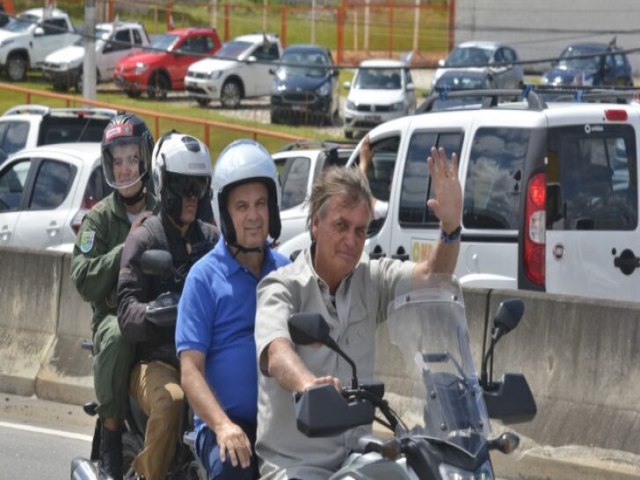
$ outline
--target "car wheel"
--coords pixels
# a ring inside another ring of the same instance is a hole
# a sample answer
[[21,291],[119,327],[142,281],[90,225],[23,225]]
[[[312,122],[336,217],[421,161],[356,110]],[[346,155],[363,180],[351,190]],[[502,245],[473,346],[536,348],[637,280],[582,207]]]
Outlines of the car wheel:
[[26,80],[27,72],[27,58],[22,54],[12,54],[7,61],[7,73],[9,80],[14,82]]
[[197,103],[202,107],[206,107],[210,103],[210,99],[206,98],[196,98]]
[[234,80],[228,80],[223,86],[221,90],[221,94],[220,99],[223,107],[228,108],[236,108],[239,106],[242,94],[242,90],[240,85],[238,81]]
[[168,80],[164,74],[158,72],[151,75],[150,78],[147,89],[147,94],[150,99],[166,100],[167,96],[167,93],[170,88],[170,85]]
[[138,98],[141,96],[142,92],[140,90],[136,90],[128,89],[130,90],[125,90],[126,95],[130,98]]

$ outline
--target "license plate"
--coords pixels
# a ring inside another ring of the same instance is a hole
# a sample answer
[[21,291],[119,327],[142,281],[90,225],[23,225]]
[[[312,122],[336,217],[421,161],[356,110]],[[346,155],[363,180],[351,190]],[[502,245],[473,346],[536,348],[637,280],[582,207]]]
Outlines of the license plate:
[[380,122],[381,120],[381,116],[377,115],[366,115],[365,118],[366,121],[375,122]]
[[291,108],[293,111],[302,111],[303,109],[304,108],[300,105],[292,105]]

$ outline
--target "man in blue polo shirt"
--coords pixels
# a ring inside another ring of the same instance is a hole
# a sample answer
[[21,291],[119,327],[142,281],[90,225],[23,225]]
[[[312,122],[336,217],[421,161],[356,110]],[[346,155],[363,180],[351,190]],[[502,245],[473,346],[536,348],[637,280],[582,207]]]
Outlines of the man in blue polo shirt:
[[254,333],[257,283],[269,273],[290,261],[273,250],[267,241],[268,234],[275,241],[280,233],[280,188],[275,165],[269,153],[259,143],[249,140],[239,140],[229,145],[218,157],[213,177],[214,215],[223,235],[214,249],[191,268],[180,300],[176,330],[176,344],[181,366],[181,385],[195,414],[196,452],[211,479],[257,479],[257,464],[254,452],[257,416],[257,366]]

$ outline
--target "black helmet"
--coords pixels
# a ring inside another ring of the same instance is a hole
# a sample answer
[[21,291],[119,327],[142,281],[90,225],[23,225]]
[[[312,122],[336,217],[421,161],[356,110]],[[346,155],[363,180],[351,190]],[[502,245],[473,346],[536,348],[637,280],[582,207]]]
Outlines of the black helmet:
[[[105,180],[112,188],[119,189],[129,187],[145,177],[151,168],[151,158],[154,142],[151,134],[143,120],[133,114],[125,113],[114,117],[105,128],[101,145],[102,163]],[[115,177],[113,168],[114,164],[113,148],[123,147],[128,145],[139,145],[139,151],[137,155],[138,167],[138,173],[119,181]]]

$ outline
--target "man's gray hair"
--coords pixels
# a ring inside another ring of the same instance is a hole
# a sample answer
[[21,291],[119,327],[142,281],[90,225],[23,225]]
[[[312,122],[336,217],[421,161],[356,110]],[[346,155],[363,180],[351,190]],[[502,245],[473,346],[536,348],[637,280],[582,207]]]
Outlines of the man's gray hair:
[[369,210],[369,219],[372,215],[372,205],[371,207],[372,196],[367,179],[362,174],[358,169],[336,166],[332,166],[325,169],[313,184],[311,194],[308,201],[309,207],[309,212],[307,220],[307,227],[311,235],[312,218],[317,214],[321,218],[326,217],[329,200],[338,195],[342,197],[344,204],[348,207],[355,207],[359,202],[364,200]]

